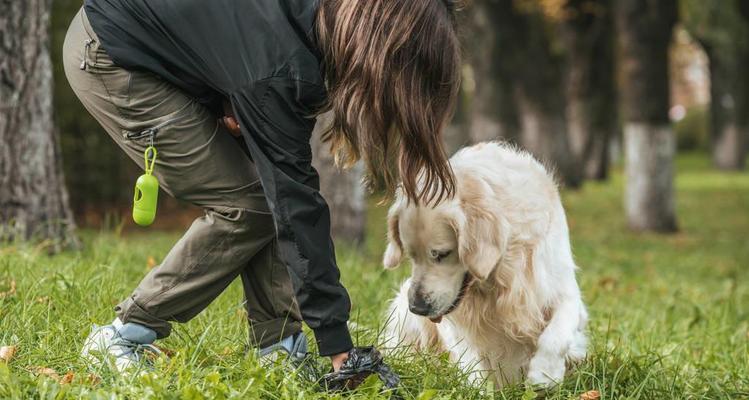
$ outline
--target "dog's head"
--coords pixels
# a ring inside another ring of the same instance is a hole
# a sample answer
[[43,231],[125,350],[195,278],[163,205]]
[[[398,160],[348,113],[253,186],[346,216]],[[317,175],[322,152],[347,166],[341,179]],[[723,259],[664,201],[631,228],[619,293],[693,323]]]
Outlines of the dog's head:
[[478,179],[463,175],[458,179],[456,196],[433,207],[409,203],[400,193],[388,212],[388,243],[383,260],[384,267],[389,269],[397,267],[405,256],[411,260],[413,268],[409,298],[410,312],[428,317],[436,322],[456,308],[473,280],[486,280],[498,265],[506,247],[508,232],[493,201],[494,195],[489,185]]

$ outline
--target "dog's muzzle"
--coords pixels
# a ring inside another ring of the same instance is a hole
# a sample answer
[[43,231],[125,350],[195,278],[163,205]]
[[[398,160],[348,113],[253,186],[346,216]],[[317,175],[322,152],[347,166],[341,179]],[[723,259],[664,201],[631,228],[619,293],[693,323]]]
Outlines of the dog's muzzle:
[[466,273],[464,276],[463,282],[457,297],[447,310],[439,316],[428,318],[434,323],[440,323],[443,317],[449,314],[455,310],[459,305],[463,299],[469,287],[470,287],[474,280],[473,276],[470,273]]

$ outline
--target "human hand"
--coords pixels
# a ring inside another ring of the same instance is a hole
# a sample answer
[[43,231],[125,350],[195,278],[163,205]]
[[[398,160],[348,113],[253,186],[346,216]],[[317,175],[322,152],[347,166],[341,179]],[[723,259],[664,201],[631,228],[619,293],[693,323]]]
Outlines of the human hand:
[[235,137],[241,137],[241,131],[239,123],[237,121],[232,109],[231,104],[227,101],[223,101],[223,107],[225,116],[219,119],[219,122]]
[[349,352],[346,352],[342,353],[330,356],[330,357],[334,371],[339,371],[344,362],[348,359],[349,355]]
[[225,116],[220,119],[222,124],[229,132],[231,134],[235,137],[241,137],[241,131],[240,126],[236,120],[233,116]]
[[[395,390],[398,386],[400,382],[400,378],[384,361],[380,353],[373,347],[355,347],[347,353],[330,356],[333,363],[334,371],[327,374],[321,378],[321,385],[327,390],[331,391],[352,390],[359,386],[369,376],[376,373],[383,383],[383,389],[388,390]],[[336,362],[342,360],[344,361],[336,366]]]

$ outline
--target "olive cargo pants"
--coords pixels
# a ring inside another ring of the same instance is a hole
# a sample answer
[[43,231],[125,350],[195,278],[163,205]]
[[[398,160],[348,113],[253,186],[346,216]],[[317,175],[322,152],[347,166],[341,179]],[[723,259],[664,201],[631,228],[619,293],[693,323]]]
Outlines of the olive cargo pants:
[[274,225],[259,179],[251,162],[235,139],[218,124],[217,116],[174,86],[154,75],[143,71],[131,71],[115,66],[100,44],[83,11],[74,18],[65,38],[63,56],[65,71],[71,86],[84,105],[123,151],[143,169],[143,153],[150,140],[149,135],[138,135],[150,129],[155,132],[153,139],[159,154],[154,172],[164,190],[172,196],[202,207],[206,215],[197,219],[159,265],[146,276],[132,294],[115,308],[121,321],[138,323],[156,331],[159,339],[170,335],[170,321],[186,322],[198,314],[238,276],[242,279],[251,329],[251,342],[261,348],[301,331],[301,317],[286,266],[278,257]]

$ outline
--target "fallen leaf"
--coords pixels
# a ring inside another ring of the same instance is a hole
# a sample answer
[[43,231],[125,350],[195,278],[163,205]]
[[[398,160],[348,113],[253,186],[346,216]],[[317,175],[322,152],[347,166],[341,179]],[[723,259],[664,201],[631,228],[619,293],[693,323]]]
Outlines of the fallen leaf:
[[98,375],[91,373],[87,376],[86,382],[87,380],[87,383],[93,386],[97,385],[101,382],[101,378]]
[[37,302],[41,304],[49,303],[50,299],[50,297],[48,296],[41,296],[36,299]]
[[43,375],[51,378],[58,381],[60,380],[60,376],[59,375],[54,369],[47,367],[37,367],[32,369],[33,373],[37,375]]
[[580,400],[599,400],[600,398],[600,392],[596,390],[591,390],[580,395]]
[[176,354],[176,352],[174,350],[167,348],[157,346],[153,346],[155,347],[160,351],[167,357],[171,358],[175,356]]
[[72,371],[68,371],[60,380],[60,384],[68,384],[72,383],[74,378],[74,374]]
[[9,284],[9,288],[7,291],[1,292],[0,293],[0,299],[12,296],[16,294],[16,282],[15,280],[11,280]]
[[149,256],[147,259],[147,269],[152,269],[158,264],[153,256]]
[[610,291],[614,290],[618,284],[618,280],[616,278],[609,276],[607,276],[600,279],[599,280],[598,285],[604,289]]
[[229,346],[225,346],[227,347],[224,347],[221,353],[224,356],[228,356],[232,354],[233,352],[232,348],[229,347]]
[[13,358],[17,351],[17,346],[3,346],[1,347],[0,348],[0,360],[6,363],[10,362],[12,358]]

